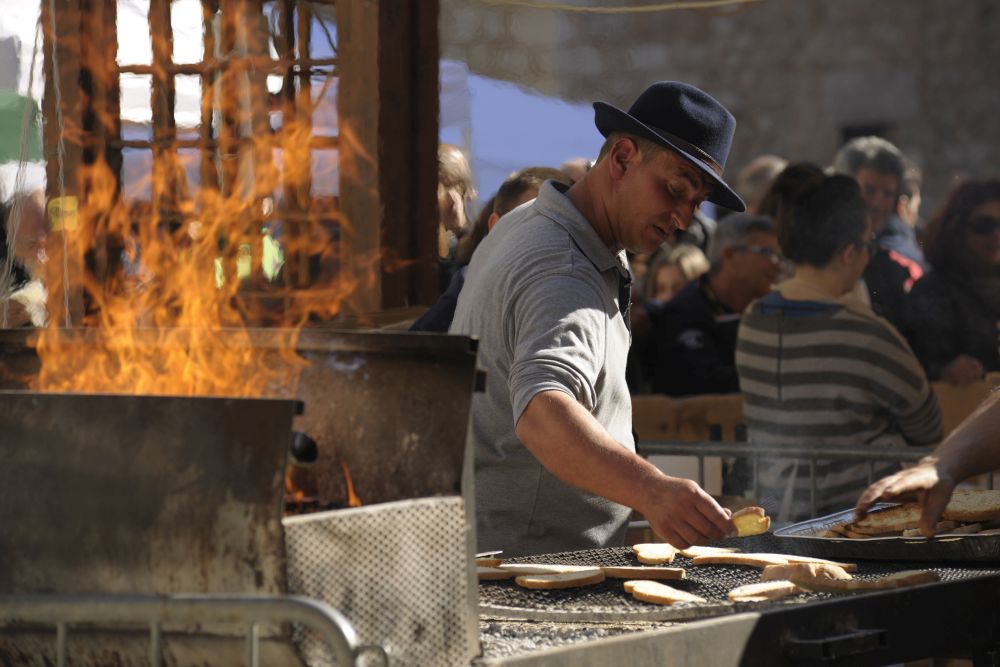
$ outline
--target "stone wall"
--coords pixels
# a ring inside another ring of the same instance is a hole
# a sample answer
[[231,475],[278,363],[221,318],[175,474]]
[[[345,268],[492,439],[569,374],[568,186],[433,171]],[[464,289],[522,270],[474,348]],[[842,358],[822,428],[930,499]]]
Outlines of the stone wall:
[[[955,174],[1000,175],[1000,2],[986,0],[770,0],[726,9],[609,15],[487,4],[481,0],[441,0],[441,31],[443,56],[464,61],[478,74],[514,82],[546,94],[574,101],[605,100],[625,107],[650,81],[680,79],[704,88],[733,110],[739,124],[726,174],[732,175],[757,154],[771,152],[793,159],[827,164],[845,136],[863,128],[877,129],[924,168],[926,202],[938,202]],[[559,0],[560,4],[612,6],[655,4],[652,0]]]

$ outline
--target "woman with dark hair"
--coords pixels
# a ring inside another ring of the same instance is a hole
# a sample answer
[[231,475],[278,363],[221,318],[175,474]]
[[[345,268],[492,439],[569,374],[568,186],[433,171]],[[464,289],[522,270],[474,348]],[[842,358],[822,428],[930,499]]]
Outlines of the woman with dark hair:
[[[809,445],[834,450],[841,447],[927,445],[941,437],[941,417],[938,404],[919,364],[900,334],[851,292],[868,264],[873,236],[858,182],[845,175],[808,179],[788,198],[778,223],[781,251],[795,265],[795,275],[745,311],[738,334],[736,364],[745,401],[745,417],[751,442],[758,446]],[[777,522],[790,522],[849,508],[868,484],[868,463],[816,460],[814,472],[808,460],[762,459],[758,469],[757,500]],[[898,464],[876,464],[872,472],[880,477],[897,470]],[[815,475],[815,506],[811,501],[813,471]]]
[[924,251],[932,270],[914,285],[907,299],[907,334],[914,351],[931,380],[944,380],[956,385],[966,384],[981,379],[986,372],[1000,371],[997,325],[1000,320],[1000,178],[970,180],[958,185],[928,225]]

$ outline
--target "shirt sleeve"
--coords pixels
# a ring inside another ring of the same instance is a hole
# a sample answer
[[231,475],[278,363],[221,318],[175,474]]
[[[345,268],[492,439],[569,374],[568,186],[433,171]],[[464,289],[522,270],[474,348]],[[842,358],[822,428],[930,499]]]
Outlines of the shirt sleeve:
[[507,327],[506,338],[512,351],[508,385],[515,424],[532,398],[538,393],[549,390],[562,391],[572,396],[588,410],[593,410],[597,402],[597,385],[605,363],[609,306],[597,287],[575,275],[557,274],[534,279],[515,298],[505,320]]

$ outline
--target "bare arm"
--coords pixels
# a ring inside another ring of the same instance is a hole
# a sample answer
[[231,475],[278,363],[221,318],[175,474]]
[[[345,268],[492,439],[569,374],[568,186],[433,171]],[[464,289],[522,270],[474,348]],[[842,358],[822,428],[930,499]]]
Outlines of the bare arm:
[[930,536],[957,484],[970,477],[1000,468],[1000,391],[995,391],[941,443],[932,455],[926,457],[917,465],[875,482],[862,494],[855,511],[857,516],[863,516],[876,501],[894,499],[915,494],[923,506],[920,528],[924,535]]
[[680,548],[715,540],[735,532],[728,513],[693,481],[670,477],[614,440],[589,412],[568,394],[555,390],[541,392],[533,397],[519,419],[516,428],[517,436],[548,471],[563,481],[600,496],[643,512],[655,532],[673,545]]

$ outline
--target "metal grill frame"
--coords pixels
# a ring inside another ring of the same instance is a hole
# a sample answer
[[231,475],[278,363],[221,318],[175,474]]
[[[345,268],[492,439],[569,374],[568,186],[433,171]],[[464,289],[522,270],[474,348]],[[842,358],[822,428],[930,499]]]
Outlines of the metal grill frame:
[[147,626],[149,634],[149,664],[156,667],[163,664],[163,626],[178,624],[237,624],[246,628],[246,664],[253,667],[260,666],[260,624],[296,623],[308,627],[327,645],[341,665],[355,665],[362,653],[373,653],[381,656],[382,663],[388,665],[388,660],[380,647],[359,645],[354,628],[339,612],[322,602],[299,596],[235,595],[182,595],[160,596],[120,595],[50,595],[0,595],[0,625],[27,624],[41,624],[55,626],[55,642],[58,667],[69,665],[68,645],[69,627],[75,623],[86,623],[89,628],[126,624]]

